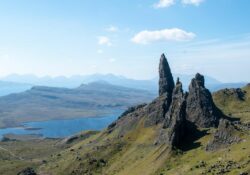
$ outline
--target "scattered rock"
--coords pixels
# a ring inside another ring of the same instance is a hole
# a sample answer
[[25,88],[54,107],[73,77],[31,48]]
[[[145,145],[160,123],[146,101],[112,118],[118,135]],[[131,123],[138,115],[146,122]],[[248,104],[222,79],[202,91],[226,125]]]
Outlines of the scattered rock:
[[228,97],[228,96],[232,97],[237,100],[242,101],[246,100],[245,99],[246,92],[243,90],[239,88],[225,88],[227,89],[218,90],[220,91],[216,92],[216,94],[221,94],[223,96]]
[[34,170],[33,168],[29,167],[26,168],[18,173],[16,174],[19,175],[37,175],[37,174]]
[[247,172],[243,172],[238,175],[248,175],[248,173]]

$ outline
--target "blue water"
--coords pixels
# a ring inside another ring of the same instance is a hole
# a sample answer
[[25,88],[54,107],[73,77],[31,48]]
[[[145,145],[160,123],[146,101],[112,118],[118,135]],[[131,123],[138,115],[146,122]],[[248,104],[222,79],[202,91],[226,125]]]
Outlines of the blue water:
[[[81,131],[88,130],[101,130],[108,126],[111,123],[118,118],[121,113],[121,111],[117,112],[114,113],[114,114],[107,116],[100,117],[96,118],[82,118],[66,120],[53,120],[38,122],[33,122],[23,123],[24,127],[14,128],[10,128],[0,129],[0,138],[2,138],[4,134],[21,134],[19,135],[27,134],[31,134],[42,135],[43,137],[54,138],[60,138],[68,136],[73,135]],[[24,128],[38,128],[33,130],[28,130]]]

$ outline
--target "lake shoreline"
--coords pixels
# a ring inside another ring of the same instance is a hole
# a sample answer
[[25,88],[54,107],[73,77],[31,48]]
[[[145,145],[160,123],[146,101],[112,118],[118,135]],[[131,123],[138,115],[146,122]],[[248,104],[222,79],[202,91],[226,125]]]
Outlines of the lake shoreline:
[[0,129],[0,139],[4,137],[7,134],[19,135],[19,136],[23,135],[25,136],[30,135],[34,136],[35,135],[40,135],[44,138],[63,138],[76,134],[81,131],[90,130],[101,130],[105,128],[122,114],[123,110],[119,110],[118,112],[117,110],[115,111],[109,115],[104,115],[96,117],[85,117],[70,119],[51,120],[34,122],[28,122],[22,123],[22,125],[17,127],[13,127],[2,129]]

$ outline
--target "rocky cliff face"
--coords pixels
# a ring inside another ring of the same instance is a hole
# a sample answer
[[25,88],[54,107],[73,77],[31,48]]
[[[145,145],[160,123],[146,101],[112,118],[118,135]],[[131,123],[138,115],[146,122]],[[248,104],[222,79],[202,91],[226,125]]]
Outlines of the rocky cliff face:
[[144,127],[148,127],[158,125],[160,129],[155,144],[167,144],[173,147],[177,147],[182,144],[184,138],[190,131],[190,125],[203,128],[210,127],[216,127],[220,118],[224,116],[214,104],[211,94],[208,89],[205,88],[205,83],[204,76],[198,73],[196,74],[195,78],[193,78],[189,87],[189,93],[183,93],[182,84],[178,78],[175,86],[173,78],[167,59],[163,53],[160,58],[159,73],[159,96],[153,102],[128,109],[119,119],[109,126],[108,132],[113,132],[115,129],[119,134],[121,136],[129,132],[134,128],[139,125],[140,121],[143,121]]

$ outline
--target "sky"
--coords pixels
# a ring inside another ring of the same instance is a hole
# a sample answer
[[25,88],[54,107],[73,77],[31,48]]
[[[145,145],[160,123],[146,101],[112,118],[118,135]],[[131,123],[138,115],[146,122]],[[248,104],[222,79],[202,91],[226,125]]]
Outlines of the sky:
[[104,74],[111,73],[137,79],[150,79],[157,76],[159,59],[162,53],[166,54],[173,73],[180,74],[194,74],[198,72],[211,76],[223,82],[234,82],[245,81],[250,82],[250,15],[249,11],[250,1],[245,0],[123,0],[19,0],[0,0],[0,78],[12,74],[33,74],[39,76],[62,76],[82,75],[98,73]]

